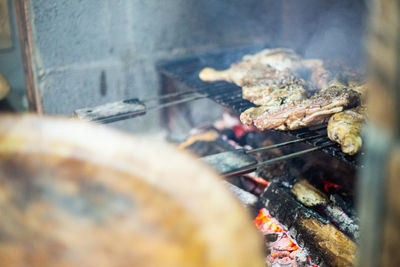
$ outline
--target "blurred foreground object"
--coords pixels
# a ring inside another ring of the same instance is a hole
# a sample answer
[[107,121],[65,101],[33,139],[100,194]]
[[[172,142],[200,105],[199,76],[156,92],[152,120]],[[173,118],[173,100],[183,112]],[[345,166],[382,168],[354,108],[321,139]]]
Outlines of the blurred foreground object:
[[10,87],[8,83],[2,74],[0,72],[0,100],[4,99],[7,96],[10,91]]
[[360,172],[358,181],[360,225],[359,258],[358,266],[363,267],[388,266],[400,266],[399,242],[400,236],[400,199],[399,195],[400,181],[399,167],[400,163],[400,68],[400,2],[393,0],[372,0],[370,4],[370,14],[368,34],[368,66],[369,72],[368,83],[369,89],[367,101],[368,116],[370,120],[364,132],[366,133],[365,156],[363,162],[364,167]]
[[12,38],[11,33],[10,18],[8,0],[0,0],[0,49],[8,49],[12,47]]
[[0,116],[0,215],[0,261],[2,266],[188,266],[264,266],[261,250],[261,240],[246,213],[237,201],[225,189],[215,173],[206,166],[188,155],[164,144],[136,138],[96,125],[72,120],[40,117],[31,115],[17,116]]

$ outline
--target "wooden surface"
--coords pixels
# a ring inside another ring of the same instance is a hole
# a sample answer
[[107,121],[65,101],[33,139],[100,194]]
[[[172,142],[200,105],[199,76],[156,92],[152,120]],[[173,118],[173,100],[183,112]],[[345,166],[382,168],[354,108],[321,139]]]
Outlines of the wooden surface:
[[29,17],[30,4],[30,0],[15,0],[14,2],[15,6],[16,18],[18,26],[19,38],[21,46],[21,51],[23,59],[24,67],[25,84],[26,88],[29,107],[30,111],[42,114],[42,106],[40,94],[36,85],[34,74],[34,67],[33,54],[34,44],[32,32],[30,16]]
[[46,118],[28,115],[18,117],[2,115],[0,119],[0,215],[0,258],[1,266],[222,266],[265,266],[261,250],[261,237],[256,231],[248,215],[233,196],[224,188],[216,173],[190,155],[164,144],[136,138],[97,125],[65,119]]
[[356,244],[345,235],[330,224],[324,224],[313,218],[304,219],[304,218],[300,220],[300,224],[299,231],[303,231],[310,236],[309,240],[315,241],[315,243],[325,255],[326,264],[321,265],[323,266],[338,267],[353,266],[356,262]]

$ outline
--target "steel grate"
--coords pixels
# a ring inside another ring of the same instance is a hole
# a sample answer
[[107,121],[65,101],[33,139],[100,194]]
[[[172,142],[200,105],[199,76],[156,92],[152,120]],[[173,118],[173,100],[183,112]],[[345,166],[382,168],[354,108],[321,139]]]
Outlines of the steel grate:
[[[255,47],[257,48],[235,49],[222,51],[213,53],[203,54],[185,58],[160,62],[157,67],[160,74],[174,81],[178,81],[184,84],[189,90],[206,95],[211,99],[219,104],[236,112],[239,114],[245,110],[256,105],[242,98],[241,88],[231,83],[221,81],[217,82],[204,82],[199,79],[198,75],[201,70],[206,67],[211,67],[217,69],[226,69],[233,63],[241,59],[244,55],[260,51],[263,47]],[[325,134],[323,137],[304,141],[304,142],[316,147],[324,144],[328,141],[326,136],[326,127],[319,127],[314,130],[306,128],[293,131],[285,131],[285,133],[296,138],[302,138],[318,134]],[[358,166],[357,155],[353,156],[348,155],[342,152],[339,145],[323,147],[321,150],[354,166]]]

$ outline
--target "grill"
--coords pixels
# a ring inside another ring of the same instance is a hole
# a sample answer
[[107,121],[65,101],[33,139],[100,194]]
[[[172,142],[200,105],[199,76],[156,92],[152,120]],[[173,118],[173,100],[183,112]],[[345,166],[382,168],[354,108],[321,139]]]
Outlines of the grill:
[[[232,83],[225,82],[221,81],[217,82],[204,82],[199,79],[198,75],[201,69],[208,67],[212,67],[216,69],[224,69],[229,67],[232,63],[241,59],[244,55],[260,51],[263,47],[254,47],[250,48],[226,50],[213,53],[201,54],[190,57],[160,62],[157,67],[159,73],[162,81],[179,82],[184,91],[167,93],[157,97],[143,100],[135,99],[131,99],[104,105],[93,108],[86,108],[75,111],[76,116],[103,123],[107,123],[139,116],[145,115],[147,111],[164,108],[175,105],[193,101],[204,98],[208,98],[238,114],[255,105],[246,100],[242,99],[242,95],[241,88]],[[313,151],[320,150],[356,167],[361,167],[358,163],[357,156],[351,156],[346,154],[341,151],[340,146],[328,139],[326,133],[326,125],[290,131],[284,131],[283,133],[291,137],[293,141],[275,146],[289,145],[295,143],[303,142],[312,146],[312,148],[286,155],[274,160],[275,161],[293,157]],[[240,169],[228,171],[222,173],[229,174],[234,174]],[[270,162],[264,162],[256,164],[267,164]],[[240,171],[244,171],[241,167]],[[244,168],[249,170],[252,168]]]
[[[180,93],[186,97],[192,97],[197,95],[207,97],[221,105],[239,114],[245,110],[256,105],[242,98],[241,88],[232,83],[222,82],[203,82],[197,77],[200,70],[206,67],[211,67],[217,69],[224,69],[229,67],[232,63],[241,59],[244,55],[262,50],[262,47],[237,50],[223,51],[215,53],[203,54],[194,57],[178,59],[170,61],[162,62],[158,65],[158,69],[161,75],[161,79],[168,79],[179,82],[187,89]],[[326,125],[316,127],[308,128],[291,131],[284,131],[285,134],[290,136],[299,142],[304,142],[341,160],[356,167],[362,167],[358,163],[357,156],[351,156],[342,152],[339,145],[330,141],[327,137],[326,132]],[[318,138],[308,138],[306,137],[318,136]]]

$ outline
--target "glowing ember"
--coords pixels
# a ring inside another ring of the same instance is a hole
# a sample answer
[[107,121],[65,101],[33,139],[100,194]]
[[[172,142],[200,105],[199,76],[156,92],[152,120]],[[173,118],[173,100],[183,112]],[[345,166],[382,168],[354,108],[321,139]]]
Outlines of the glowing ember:
[[335,189],[341,188],[341,186],[326,180],[322,180],[324,184],[324,188],[325,192],[329,192],[330,190],[330,189],[334,188]]
[[238,139],[244,136],[244,134],[248,132],[252,132],[256,131],[256,128],[254,126],[250,126],[246,125],[240,123],[232,127],[233,132],[234,130],[235,136]]
[[234,125],[236,126],[233,126],[232,130],[234,131],[236,139],[237,138],[241,138],[245,133],[245,129],[239,125]]
[[257,183],[262,184],[267,186],[271,183],[267,181],[260,177],[248,175],[243,175],[243,177],[250,179],[256,182]]
[[280,239],[278,246],[277,245],[277,249],[278,249],[291,252],[292,251],[298,250],[299,248],[293,241],[289,236],[285,235]]
[[283,232],[283,229],[276,224],[276,223],[272,221],[272,216],[269,215],[268,211],[264,208],[260,210],[258,215],[254,220],[254,222],[257,228],[263,232],[265,234],[270,233],[274,233]]
[[273,266],[298,266],[315,267],[319,267],[316,265],[311,265],[311,260],[309,256],[306,256],[305,251],[298,246],[287,234],[285,229],[279,225],[279,223],[274,221],[273,217],[269,213],[265,208],[261,208],[258,215],[254,220],[256,226],[264,235],[276,233],[278,238],[274,241],[268,243],[270,253],[267,257],[267,261]]
[[235,137],[238,138],[242,137],[246,132],[252,132],[257,131],[257,128],[253,126],[249,126],[241,123],[238,117],[225,112],[223,115],[221,120],[214,122],[214,127],[215,127],[220,130],[227,129],[231,129],[235,132]]

